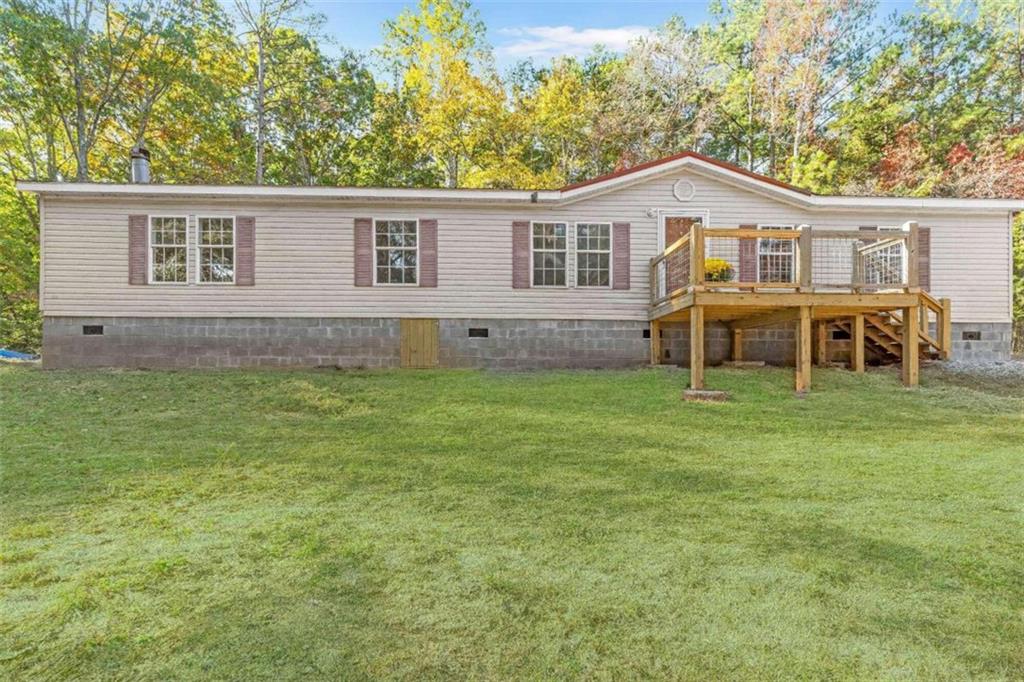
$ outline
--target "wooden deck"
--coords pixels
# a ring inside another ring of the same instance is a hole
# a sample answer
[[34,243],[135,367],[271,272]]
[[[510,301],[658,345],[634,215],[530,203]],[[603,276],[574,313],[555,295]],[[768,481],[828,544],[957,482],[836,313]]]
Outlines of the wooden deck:
[[[920,288],[919,227],[911,221],[898,230],[812,230],[808,225],[794,230],[761,230],[738,228],[707,229],[697,224],[650,263],[651,291],[651,360],[657,364],[662,356],[660,326],[667,322],[689,321],[691,345],[691,389],[704,389],[704,329],[707,321],[724,321],[731,331],[733,360],[741,361],[744,330],[783,324],[794,325],[796,333],[795,390],[809,391],[814,348],[820,365],[828,361],[829,330],[834,327],[849,333],[851,341],[850,368],[856,372],[864,372],[866,352],[883,361],[900,361],[904,384],[917,386],[921,358],[948,358],[951,344],[949,299],[936,299]],[[713,280],[707,273],[709,264],[714,266]]]

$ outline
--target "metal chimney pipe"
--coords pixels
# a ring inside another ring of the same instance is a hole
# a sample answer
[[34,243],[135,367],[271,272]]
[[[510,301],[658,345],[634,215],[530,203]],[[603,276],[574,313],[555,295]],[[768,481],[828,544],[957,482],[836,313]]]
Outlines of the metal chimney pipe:
[[141,144],[132,148],[131,153],[131,182],[137,184],[144,184],[150,182],[150,152]]

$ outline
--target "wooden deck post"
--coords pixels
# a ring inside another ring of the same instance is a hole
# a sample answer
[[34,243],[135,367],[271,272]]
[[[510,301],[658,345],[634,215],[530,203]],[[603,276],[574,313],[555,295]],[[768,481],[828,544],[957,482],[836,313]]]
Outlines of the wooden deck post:
[[799,284],[800,291],[807,292],[811,292],[813,283],[812,272],[812,234],[810,225],[801,225],[799,228],[801,232],[798,243],[799,266],[798,264]]
[[731,348],[731,359],[736,362],[743,361],[743,350],[742,346],[743,342],[743,332],[742,328],[735,328],[731,330],[732,341]]
[[704,284],[705,274],[705,248],[703,227],[700,223],[696,223],[691,226],[690,239],[690,275],[691,279],[690,284],[695,288],[700,287]]
[[857,373],[863,373],[865,370],[865,324],[864,315],[859,313],[853,316],[851,327],[852,331],[851,340],[851,360],[852,370]]
[[815,363],[820,367],[826,367],[828,360],[827,346],[828,344],[828,325],[827,321],[821,320],[816,323],[816,356]]
[[811,385],[811,363],[812,355],[811,310],[810,306],[800,306],[799,316],[796,332],[796,357],[795,390],[802,393],[808,391]]
[[912,289],[919,287],[919,224],[915,221],[910,221],[907,223],[908,233],[906,245],[907,261],[907,286]]
[[919,379],[919,349],[917,320],[918,306],[903,308],[902,343],[902,379],[905,386],[910,387],[917,387]]
[[650,320],[650,364],[655,365],[660,364],[662,355],[661,324],[659,320]]
[[951,357],[952,345],[951,314],[951,298],[941,298],[942,310],[941,321],[938,325],[942,328],[935,333],[940,335],[942,347],[941,355],[943,360],[947,360]]
[[704,388],[704,311],[702,306],[693,306],[690,313],[690,376],[691,380],[690,385],[691,389],[699,390]]

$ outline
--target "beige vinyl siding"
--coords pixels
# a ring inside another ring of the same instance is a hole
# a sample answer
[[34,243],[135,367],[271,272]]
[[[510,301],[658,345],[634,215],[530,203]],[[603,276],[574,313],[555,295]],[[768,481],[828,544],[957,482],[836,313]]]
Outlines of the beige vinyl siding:
[[[658,218],[646,215],[649,209],[672,211],[709,211],[711,226],[734,226],[744,223],[812,224],[815,228],[854,229],[861,225],[896,224],[915,219],[932,229],[932,278],[934,295],[952,297],[956,321],[1009,322],[1010,288],[1008,221],[1005,213],[970,214],[851,211],[810,211],[687,171],[649,180],[563,206],[375,205],[317,201],[222,201],[175,199],[152,200],[116,198],[75,199],[52,197],[45,198],[43,278],[43,306],[46,315],[139,316],[323,316],[578,319],[647,319],[647,261],[658,252]],[[136,213],[189,215],[189,245],[194,246],[194,217],[206,213],[256,216],[256,287],[205,287],[193,285],[128,286],[127,215]],[[585,288],[512,289],[512,224],[516,219],[631,223],[631,289]],[[353,221],[355,217],[438,219],[438,288],[353,286]],[[693,200],[679,203],[672,194],[673,183],[683,175],[697,187]]]

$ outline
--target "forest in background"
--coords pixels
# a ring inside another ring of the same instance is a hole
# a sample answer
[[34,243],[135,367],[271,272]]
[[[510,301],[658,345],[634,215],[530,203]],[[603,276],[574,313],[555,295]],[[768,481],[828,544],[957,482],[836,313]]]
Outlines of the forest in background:
[[[619,55],[597,47],[585,57],[522,62],[500,73],[480,17],[469,0],[422,0],[383,24],[381,46],[369,54],[348,50],[323,32],[323,20],[300,0],[0,0],[0,346],[36,351],[40,340],[38,301],[38,217],[34,197],[14,190],[15,179],[125,182],[130,148],[142,143],[152,151],[154,182],[447,187],[552,188],[690,148],[820,193],[1024,198],[1024,0],[920,0],[912,11],[884,16],[875,0],[711,0],[710,21],[693,27],[674,17]],[[1024,352],[1024,218],[1014,227],[1016,344]]]

